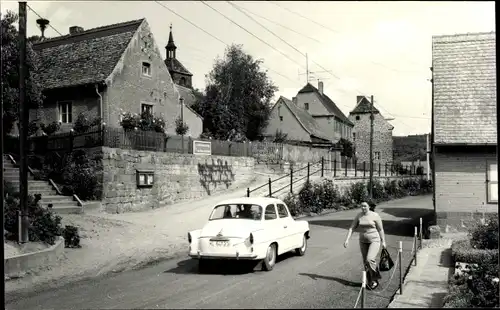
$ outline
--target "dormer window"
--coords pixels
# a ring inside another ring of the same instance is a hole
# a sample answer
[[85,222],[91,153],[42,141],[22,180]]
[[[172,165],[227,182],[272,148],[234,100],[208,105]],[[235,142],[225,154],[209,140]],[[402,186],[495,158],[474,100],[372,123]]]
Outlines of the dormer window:
[[304,108],[305,110],[309,110],[309,103],[304,103]]
[[360,116],[358,116],[360,115],[356,116],[355,120],[356,118],[356,120],[360,120]]
[[151,77],[151,64],[147,62],[142,62],[142,74],[145,76]]

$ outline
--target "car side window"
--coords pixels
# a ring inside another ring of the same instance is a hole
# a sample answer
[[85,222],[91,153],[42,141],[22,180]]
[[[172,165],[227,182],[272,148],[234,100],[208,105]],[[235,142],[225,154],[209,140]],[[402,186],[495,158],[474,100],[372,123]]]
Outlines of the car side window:
[[272,220],[277,219],[277,215],[276,211],[275,206],[274,204],[269,204],[271,205],[266,206],[265,211],[265,220]]
[[289,216],[288,210],[284,204],[277,204],[278,213],[280,218],[285,218]]

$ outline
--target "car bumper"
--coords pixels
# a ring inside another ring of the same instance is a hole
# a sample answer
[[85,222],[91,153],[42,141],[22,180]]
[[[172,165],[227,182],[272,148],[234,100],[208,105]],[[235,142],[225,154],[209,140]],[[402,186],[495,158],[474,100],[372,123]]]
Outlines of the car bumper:
[[217,259],[238,260],[253,260],[257,259],[258,256],[255,254],[242,254],[234,253],[236,254],[208,253],[204,253],[198,252],[200,253],[189,253],[189,257],[196,259]]

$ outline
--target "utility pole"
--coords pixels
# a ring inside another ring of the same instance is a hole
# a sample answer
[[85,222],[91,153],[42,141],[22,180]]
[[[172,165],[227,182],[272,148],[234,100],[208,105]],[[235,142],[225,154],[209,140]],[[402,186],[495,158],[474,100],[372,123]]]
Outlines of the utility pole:
[[20,157],[20,203],[22,215],[21,225],[22,229],[21,234],[21,242],[25,243],[29,241],[28,231],[29,227],[28,208],[28,167],[26,150],[27,152],[27,131],[29,123],[29,108],[26,99],[26,35],[27,21],[26,2],[19,2],[19,48],[20,58],[19,69],[19,115]]
[[369,185],[369,198],[372,199],[373,197],[373,144],[374,126],[373,105],[374,99],[373,95],[371,96],[370,109],[370,153],[369,157],[370,163]]
[[427,180],[430,180],[430,138],[430,134],[426,134],[426,161],[427,171],[426,176],[427,174]]
[[308,62],[308,55],[306,52],[306,84],[309,83],[309,77]]

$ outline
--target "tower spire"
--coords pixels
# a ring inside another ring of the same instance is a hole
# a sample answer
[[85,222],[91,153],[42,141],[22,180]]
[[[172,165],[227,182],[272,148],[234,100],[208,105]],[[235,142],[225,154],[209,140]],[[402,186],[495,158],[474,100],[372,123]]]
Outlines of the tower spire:
[[172,28],[172,22],[170,25],[170,31],[169,36],[168,43],[166,46],[167,59],[171,59],[176,58],[176,48],[177,48],[174,42]]

